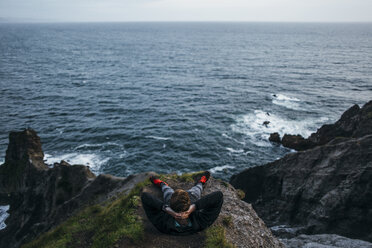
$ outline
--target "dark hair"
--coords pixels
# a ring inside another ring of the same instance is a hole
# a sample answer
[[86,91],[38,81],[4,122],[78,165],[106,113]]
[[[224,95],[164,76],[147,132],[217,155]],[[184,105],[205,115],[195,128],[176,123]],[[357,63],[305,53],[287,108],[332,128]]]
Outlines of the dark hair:
[[185,191],[181,189],[177,189],[172,195],[170,201],[170,207],[176,212],[183,212],[189,209],[190,205],[190,199],[189,194]]

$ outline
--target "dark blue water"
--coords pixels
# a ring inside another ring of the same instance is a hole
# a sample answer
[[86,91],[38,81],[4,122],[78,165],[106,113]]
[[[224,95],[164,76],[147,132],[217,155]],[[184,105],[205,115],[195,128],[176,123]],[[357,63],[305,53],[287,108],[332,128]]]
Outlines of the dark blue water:
[[[355,103],[362,104],[372,99],[372,24],[298,24],[222,23],[119,23],[115,24],[0,24],[0,158],[4,158],[10,131],[30,127],[36,130],[41,137],[48,164],[63,159],[73,163],[89,164],[96,173],[108,173],[120,176],[151,170],[159,173],[192,171],[210,169],[217,177],[228,179],[231,175],[249,167],[272,161],[286,154],[289,150],[269,143],[267,139],[270,132],[301,134],[306,136],[325,123],[331,123],[338,119],[342,112]],[[270,121],[268,127],[261,125],[265,120]]]

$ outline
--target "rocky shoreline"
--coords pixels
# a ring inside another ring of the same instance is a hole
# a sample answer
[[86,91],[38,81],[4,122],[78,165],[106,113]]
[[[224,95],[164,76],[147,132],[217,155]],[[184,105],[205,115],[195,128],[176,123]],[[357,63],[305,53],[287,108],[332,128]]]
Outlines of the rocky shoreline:
[[[212,178],[210,182],[214,186],[206,188],[205,193],[220,189],[224,194],[225,202],[220,216],[213,227],[222,235],[222,247],[371,247],[372,209],[372,100],[361,108],[356,105],[347,110],[335,124],[322,126],[318,131],[306,139],[296,135],[285,135],[282,139],[273,133],[271,140],[300,151],[288,154],[280,159],[268,164],[247,169],[232,177],[229,183]],[[61,242],[55,234],[56,230],[64,229],[71,217],[77,218],[88,208],[99,209],[103,211],[119,200],[126,204],[128,194],[136,204],[130,204],[136,213],[134,218],[140,220],[144,230],[139,230],[142,238],[135,242],[128,236],[123,235],[114,240],[111,247],[146,247],[157,242],[164,247],[204,247],[208,242],[208,231],[185,238],[176,238],[158,233],[147,220],[141,211],[141,205],[136,199],[142,190],[160,194],[155,189],[145,184],[150,172],[122,178],[102,174],[96,177],[85,165],[71,165],[64,161],[55,164],[51,167],[45,164],[40,139],[34,130],[27,129],[20,132],[10,132],[9,143],[4,164],[0,166],[0,205],[10,205],[9,216],[6,220],[6,228],[0,230],[0,247],[19,247],[34,240],[28,247],[46,247],[45,238],[51,242]],[[69,247],[91,247],[94,243],[94,231],[86,229],[83,225],[78,232],[65,233],[75,238],[63,242]],[[189,187],[192,183],[192,175],[184,176],[169,174],[164,176],[175,187]]]
[[[254,208],[267,225],[272,227],[285,225],[290,228],[278,228],[273,232],[280,237],[287,239],[302,234],[336,234],[355,239],[359,239],[372,242],[372,216],[372,100],[360,108],[356,105],[347,110],[335,124],[325,125],[306,139],[296,135],[285,135],[281,142],[288,147],[302,151],[288,154],[282,158],[270,163],[245,170],[231,178],[230,183],[235,187],[241,189],[245,192],[244,200],[252,204]],[[293,137],[290,143],[286,137]],[[277,139],[276,135],[272,135],[272,139]],[[372,247],[369,242],[367,247]]]

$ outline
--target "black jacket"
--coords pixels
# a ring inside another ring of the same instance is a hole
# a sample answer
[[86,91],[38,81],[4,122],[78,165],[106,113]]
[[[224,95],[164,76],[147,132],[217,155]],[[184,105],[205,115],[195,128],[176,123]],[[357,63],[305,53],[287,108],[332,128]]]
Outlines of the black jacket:
[[217,191],[203,197],[194,203],[196,206],[196,210],[190,214],[189,219],[191,223],[191,227],[189,226],[185,226],[177,227],[175,223],[175,219],[170,215],[163,211],[162,212],[163,203],[162,201],[154,197],[150,194],[145,192],[141,195],[142,204],[148,218],[157,229],[161,232],[174,235],[188,235],[202,230],[206,228],[212,224],[217,218],[220,212],[223,202],[223,195],[221,191]]

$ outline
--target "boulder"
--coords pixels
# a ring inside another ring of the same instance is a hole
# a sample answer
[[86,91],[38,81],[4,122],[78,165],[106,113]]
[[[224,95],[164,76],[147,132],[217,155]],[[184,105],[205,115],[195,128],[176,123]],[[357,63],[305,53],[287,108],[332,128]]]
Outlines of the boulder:
[[279,133],[275,132],[276,133],[271,133],[269,139],[269,141],[276,143],[281,143],[281,138]]

